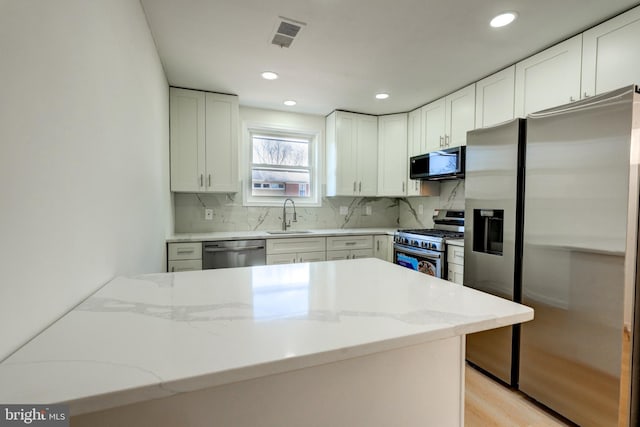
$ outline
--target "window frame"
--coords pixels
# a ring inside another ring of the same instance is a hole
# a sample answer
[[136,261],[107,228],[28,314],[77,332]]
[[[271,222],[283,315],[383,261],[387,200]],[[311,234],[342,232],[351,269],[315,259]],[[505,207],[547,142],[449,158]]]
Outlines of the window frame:
[[[244,154],[243,159],[243,206],[281,207],[285,199],[290,198],[295,202],[296,206],[321,207],[321,183],[320,140],[321,132],[312,130],[292,128],[284,126],[267,125],[255,123],[243,123]],[[253,149],[253,135],[259,135],[275,137],[305,139],[309,140],[309,168],[311,182],[309,186],[311,197],[303,197],[287,195],[271,196],[252,196],[252,175],[253,165],[252,161]]]

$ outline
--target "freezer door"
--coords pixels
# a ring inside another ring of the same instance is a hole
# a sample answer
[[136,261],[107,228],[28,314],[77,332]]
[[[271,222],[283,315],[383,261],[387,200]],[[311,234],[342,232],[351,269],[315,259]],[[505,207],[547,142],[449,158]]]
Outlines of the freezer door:
[[[618,425],[619,407],[627,221],[629,209],[629,182],[633,92],[621,95],[595,97],[592,102],[583,102],[560,107],[556,110],[530,115],[527,122],[527,148],[526,157],[522,302],[535,309],[535,320],[522,325],[520,372],[520,390],[581,426]],[[638,204],[637,193],[632,203]]]
[[[517,301],[519,297],[519,268],[519,233],[521,221],[519,210],[521,189],[522,145],[525,129],[525,120],[517,119],[501,125],[469,132],[467,139],[467,167],[465,187],[465,266],[464,285],[508,299]],[[517,328],[509,327],[473,334],[467,336],[466,355],[469,361],[509,384],[515,385],[517,381],[517,353],[513,354],[513,335],[518,333]]]

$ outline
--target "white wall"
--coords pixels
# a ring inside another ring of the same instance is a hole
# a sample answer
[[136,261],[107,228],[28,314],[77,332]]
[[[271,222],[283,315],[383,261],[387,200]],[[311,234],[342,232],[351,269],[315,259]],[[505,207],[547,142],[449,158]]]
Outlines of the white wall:
[[54,1],[4,0],[0,3],[0,319],[0,360],[33,336],[115,275],[162,271],[164,267],[164,238],[172,231],[171,204],[168,188],[168,86],[140,2],[132,0],[58,0]]

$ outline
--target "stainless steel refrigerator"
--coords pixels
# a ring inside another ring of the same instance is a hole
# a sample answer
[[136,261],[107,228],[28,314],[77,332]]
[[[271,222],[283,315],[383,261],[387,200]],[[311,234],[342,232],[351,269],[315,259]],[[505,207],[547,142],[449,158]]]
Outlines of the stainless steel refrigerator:
[[465,224],[465,285],[521,302],[535,308],[534,320],[514,329],[503,328],[492,334],[469,334],[467,341],[467,358],[472,362],[574,422],[586,426],[638,424],[638,389],[637,361],[639,344],[633,340],[634,319],[637,315],[638,224],[640,141],[640,98],[635,85],[592,98],[529,115],[526,121],[518,120],[489,129],[476,130],[468,134]]

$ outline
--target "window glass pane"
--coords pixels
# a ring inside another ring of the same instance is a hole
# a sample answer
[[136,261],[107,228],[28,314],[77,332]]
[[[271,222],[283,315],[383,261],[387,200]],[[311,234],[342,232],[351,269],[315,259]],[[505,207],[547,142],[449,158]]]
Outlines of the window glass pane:
[[252,196],[276,196],[311,197],[310,190],[311,175],[309,170],[274,169],[260,168],[252,168]]
[[308,141],[299,140],[284,138],[276,138],[265,136],[253,136],[253,147],[252,164],[264,164],[288,166],[309,167],[309,145]]

